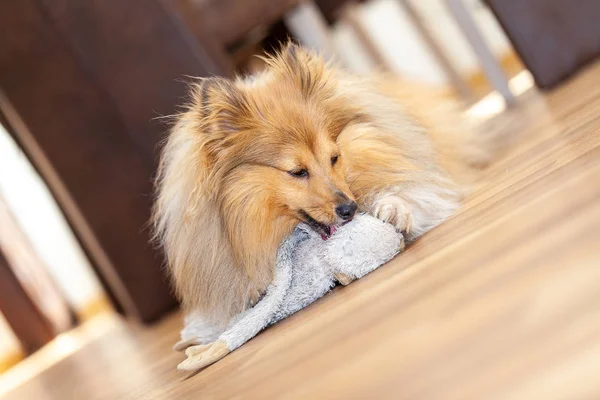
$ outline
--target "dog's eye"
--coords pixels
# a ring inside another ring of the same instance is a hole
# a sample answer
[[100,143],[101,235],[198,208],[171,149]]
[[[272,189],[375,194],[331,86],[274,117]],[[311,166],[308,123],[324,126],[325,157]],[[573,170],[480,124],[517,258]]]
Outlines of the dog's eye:
[[339,155],[335,155],[331,157],[331,165],[334,166],[337,162],[339,158]]
[[307,170],[305,169],[301,169],[299,170],[289,171],[289,174],[293,176],[293,177],[302,178],[308,177],[309,174]]

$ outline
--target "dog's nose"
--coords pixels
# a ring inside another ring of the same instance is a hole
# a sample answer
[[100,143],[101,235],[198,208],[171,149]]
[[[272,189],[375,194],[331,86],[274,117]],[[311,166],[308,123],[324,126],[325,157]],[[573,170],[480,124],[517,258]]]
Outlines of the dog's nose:
[[355,214],[357,210],[357,203],[353,201],[352,202],[344,204],[338,205],[335,209],[337,215],[344,220],[348,220],[352,218]]

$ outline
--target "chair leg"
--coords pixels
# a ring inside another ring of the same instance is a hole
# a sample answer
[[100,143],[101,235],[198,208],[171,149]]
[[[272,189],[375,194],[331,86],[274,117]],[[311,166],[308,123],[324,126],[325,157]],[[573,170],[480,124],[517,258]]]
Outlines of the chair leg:
[[284,22],[289,31],[298,39],[301,44],[316,51],[321,53],[327,59],[332,59],[335,53],[334,46],[330,36],[329,28],[325,19],[317,5],[312,1],[305,1],[300,4],[284,15]]
[[431,31],[423,21],[419,13],[409,0],[398,0],[401,6],[408,15],[418,33],[424,41],[439,65],[448,79],[463,99],[468,103],[472,102],[475,97],[472,90],[458,71],[442,47],[441,47]]
[[354,35],[373,63],[375,64],[385,71],[392,71],[392,68],[379,47],[369,34],[368,29],[365,27],[358,14],[359,9],[357,4],[353,2],[350,2],[343,7],[339,16],[340,20],[345,24],[353,31]]
[[508,105],[515,104],[515,98],[509,86],[508,80],[505,74],[497,60],[487,45],[472,16],[462,0],[445,0],[450,13],[463,33],[477,57],[486,76],[494,88],[501,94]]

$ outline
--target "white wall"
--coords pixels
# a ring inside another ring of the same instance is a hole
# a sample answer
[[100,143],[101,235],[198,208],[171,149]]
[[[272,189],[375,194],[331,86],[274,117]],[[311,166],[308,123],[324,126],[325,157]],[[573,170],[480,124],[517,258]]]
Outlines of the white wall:
[[87,259],[45,184],[4,128],[0,124],[0,193],[17,221],[48,268],[50,273],[69,302],[75,310],[79,310],[93,300],[97,300],[103,293],[100,285]]

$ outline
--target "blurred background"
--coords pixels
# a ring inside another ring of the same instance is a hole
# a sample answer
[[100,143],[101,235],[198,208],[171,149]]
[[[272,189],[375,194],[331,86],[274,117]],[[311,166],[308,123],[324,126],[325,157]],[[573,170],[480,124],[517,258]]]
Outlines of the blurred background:
[[519,99],[529,88],[552,89],[597,56],[600,48],[595,22],[600,21],[600,3],[592,0],[382,0],[360,1],[327,0],[309,1],[285,0],[23,0],[0,2],[0,372],[5,372],[48,343],[54,343],[59,351],[72,351],[73,343],[63,339],[66,332],[106,314],[119,313],[137,324],[153,323],[177,307],[164,272],[163,256],[150,242],[149,214],[152,201],[152,182],[162,140],[169,128],[160,117],[173,114],[185,100],[188,77],[250,73],[263,67],[255,55],[276,50],[288,37],[316,50],[356,73],[368,74],[378,70],[407,79],[429,83],[446,91],[470,111],[484,116],[519,106]]

